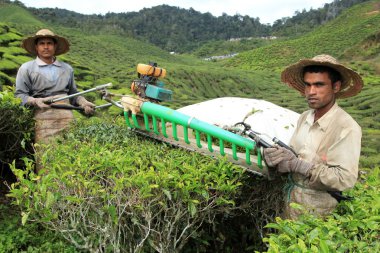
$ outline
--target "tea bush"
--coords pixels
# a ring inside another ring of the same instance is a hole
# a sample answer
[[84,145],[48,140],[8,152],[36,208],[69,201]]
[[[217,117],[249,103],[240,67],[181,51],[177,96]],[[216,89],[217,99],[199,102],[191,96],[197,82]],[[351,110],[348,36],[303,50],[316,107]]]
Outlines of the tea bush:
[[12,185],[10,196],[15,198],[15,203],[19,205],[22,211],[22,223],[36,222],[51,230],[58,232],[78,249],[103,252],[180,252],[190,239],[198,238],[197,230],[205,223],[211,223],[218,214],[234,209],[234,200],[242,183],[244,171],[222,159],[218,160],[173,148],[161,143],[155,143],[134,135],[123,126],[99,122],[94,124],[80,127],[76,131],[70,132],[53,144],[46,148],[40,159],[44,169],[38,174],[33,173],[33,161],[25,159],[26,169],[22,170],[13,165],[12,169],[19,181]]
[[330,216],[325,219],[318,218],[310,215],[303,215],[297,221],[284,220],[277,218],[276,223],[270,223],[266,227],[276,229],[278,233],[272,234],[263,240],[269,245],[268,252],[354,252],[380,252],[380,187],[379,180],[380,170],[378,166],[366,176],[362,176],[362,182],[357,184],[354,189],[348,193],[356,198],[352,201],[344,201],[339,204],[337,210]]
[[5,90],[5,91],[0,92],[0,166],[1,170],[14,160],[18,160],[19,157],[26,156],[30,156],[31,148],[30,141],[33,137],[34,123],[32,112],[20,105],[21,100],[14,98],[13,92]]
[[14,210],[14,206],[0,204],[0,222],[1,226],[0,233],[0,252],[27,252],[31,253],[46,252],[53,252],[72,253],[77,252],[74,246],[70,245],[64,241],[64,239],[59,237],[59,235],[53,233],[49,230],[47,230],[38,224],[32,223],[22,226],[19,213]]

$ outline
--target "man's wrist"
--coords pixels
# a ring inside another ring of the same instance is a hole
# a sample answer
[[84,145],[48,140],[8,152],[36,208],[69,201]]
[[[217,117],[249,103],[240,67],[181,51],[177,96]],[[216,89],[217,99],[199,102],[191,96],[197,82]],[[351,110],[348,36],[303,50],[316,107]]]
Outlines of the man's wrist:
[[78,96],[76,102],[79,106],[83,106],[81,105],[86,102],[86,99],[82,96]]
[[26,103],[28,105],[34,106],[36,103],[36,99],[33,97],[28,97]]
[[294,168],[294,172],[301,174],[305,176],[310,176],[310,172],[311,170],[314,166],[313,164],[304,160],[297,158],[296,161]]

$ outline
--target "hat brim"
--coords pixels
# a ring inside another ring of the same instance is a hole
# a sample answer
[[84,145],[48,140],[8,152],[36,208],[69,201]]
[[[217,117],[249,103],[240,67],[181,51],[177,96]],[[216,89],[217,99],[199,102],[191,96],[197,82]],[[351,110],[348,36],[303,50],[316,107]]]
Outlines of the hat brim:
[[315,61],[310,59],[304,59],[306,60],[301,60],[297,63],[293,65],[287,67],[281,74],[281,81],[287,84],[291,87],[299,91],[303,96],[305,91],[305,87],[303,79],[303,71],[304,67],[313,65],[317,65],[330,67],[335,70],[339,72],[342,78],[342,82],[340,91],[336,93],[336,98],[345,98],[354,96],[358,94],[361,90],[363,86],[363,81],[360,75],[351,69],[339,64],[334,64],[330,62],[319,61]]
[[61,55],[68,52],[70,48],[70,45],[67,39],[64,38],[56,35],[53,36],[49,35],[36,35],[27,38],[22,41],[22,47],[28,52],[32,55],[37,55],[35,41],[40,38],[51,38],[55,40],[57,44],[57,47],[55,53],[56,56]]

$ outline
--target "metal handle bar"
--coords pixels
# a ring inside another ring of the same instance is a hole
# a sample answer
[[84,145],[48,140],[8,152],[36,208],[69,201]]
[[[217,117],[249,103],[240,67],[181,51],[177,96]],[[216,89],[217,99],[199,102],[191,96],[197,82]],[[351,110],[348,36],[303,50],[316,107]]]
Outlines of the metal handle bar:
[[[65,104],[52,104],[50,105],[52,108],[59,109],[68,109],[73,110],[84,111],[83,107],[76,106]],[[99,109],[109,107],[115,104],[111,103],[108,103],[106,104],[95,106],[95,109]],[[118,102],[114,102],[119,106],[121,106]]]
[[74,110],[83,111],[85,110],[81,107],[73,106],[74,105],[62,104],[52,104],[50,105],[52,108],[59,109],[65,109]]
[[100,85],[90,89],[80,92],[66,96],[59,98],[54,99],[46,101],[45,103],[48,104],[50,104],[64,100],[81,95],[87,93],[94,91],[101,90],[106,88],[112,86],[112,83],[108,83],[106,84]]
[[[265,141],[260,137],[261,134],[252,130],[250,125],[244,122],[239,122],[234,125],[243,125],[244,127],[243,133],[244,133],[250,137],[252,139],[258,143],[258,145],[263,147],[265,148],[269,148],[274,146]],[[296,156],[298,156],[298,154],[290,147],[280,140],[278,138],[274,137],[272,140],[274,143],[280,146],[289,150]]]

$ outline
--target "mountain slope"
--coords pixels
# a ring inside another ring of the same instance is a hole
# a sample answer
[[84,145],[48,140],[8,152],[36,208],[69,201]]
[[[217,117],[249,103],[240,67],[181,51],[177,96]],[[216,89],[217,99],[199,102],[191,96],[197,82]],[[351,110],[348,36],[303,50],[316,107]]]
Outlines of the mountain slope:
[[43,26],[43,23],[39,20],[27,10],[16,5],[2,2],[0,2],[0,14],[1,20],[2,22],[13,23],[17,24],[18,23],[22,23],[37,27],[39,27]]
[[[256,98],[263,98],[267,95],[259,90],[258,82],[263,87],[263,79],[267,85],[274,82],[277,86],[282,87],[275,76],[259,73],[254,74],[236,69],[227,70],[211,63],[200,60],[188,55],[172,55],[156,46],[119,35],[86,35],[80,30],[54,26],[43,25],[42,27],[48,27],[58,34],[67,37],[71,43],[71,49],[69,53],[59,57],[74,66],[76,78],[79,88],[84,89],[108,82],[112,82],[119,93],[129,93],[130,82],[137,77],[136,67],[138,63],[157,62],[159,66],[167,69],[168,73],[164,81],[168,88],[174,90],[174,101],[166,104],[174,108],[202,101],[205,99],[231,95],[245,97],[252,97],[253,91]],[[21,37],[26,35],[36,33],[36,28],[21,20],[14,26],[23,31],[25,35],[19,36],[18,40],[12,43],[18,47],[25,61],[32,58],[19,48]],[[24,61],[13,65],[13,78],[17,71],[18,66]],[[18,7],[12,10],[23,12],[24,8]],[[7,16],[1,16],[0,21],[7,20]],[[98,99],[93,96],[93,100]],[[13,83],[14,79],[9,82]]]
[[[380,130],[380,111],[378,107],[380,95],[380,79],[374,60],[379,58],[377,36],[379,29],[379,13],[377,0],[366,4],[355,6],[343,14],[343,16],[327,24],[313,32],[301,38],[284,42],[277,42],[272,45],[244,53],[235,59],[224,62],[209,62],[201,61],[191,56],[181,55],[173,55],[150,44],[116,35],[87,35],[77,29],[70,29],[57,26],[50,28],[57,33],[68,38],[72,44],[71,51],[60,58],[72,64],[75,70],[76,79],[80,88],[84,89],[108,82],[115,84],[115,93],[128,94],[131,81],[137,77],[135,66],[139,63],[157,62],[159,66],[167,69],[167,77],[163,80],[167,87],[174,92],[174,101],[163,104],[175,108],[217,97],[233,96],[263,99],[299,112],[306,110],[307,106],[302,97],[295,91],[280,83],[278,70],[295,61],[299,58],[308,57],[320,52],[335,53],[340,53],[353,68],[361,71],[365,81],[365,86],[362,92],[354,98],[339,101],[343,108],[350,112],[363,128],[363,154],[379,161],[376,155],[380,152]],[[6,25],[0,38],[7,37],[11,33],[18,37],[7,42],[0,48],[0,52],[7,51],[6,58],[14,64],[5,72],[0,69],[0,75],[9,77],[6,82],[0,80],[3,85],[12,85],[19,65],[31,58],[19,47],[22,34],[10,26]],[[359,48],[368,53],[369,57],[354,61],[346,52]],[[28,34],[34,33],[36,29],[21,21],[16,25]],[[90,100],[100,103],[99,98],[94,95],[89,95]],[[1,15],[0,21],[8,17]],[[348,35],[347,31],[351,31],[352,35]]]
[[240,55],[226,62],[226,66],[239,66],[245,69],[265,69],[280,68],[298,60],[302,58],[308,58],[318,54],[325,53],[333,55],[339,58],[348,49],[360,43],[369,36],[371,36],[380,30],[380,7],[378,1],[371,1],[367,3],[356,5],[344,12],[334,20],[329,22],[310,33],[306,35],[296,39],[281,42],[265,47],[260,48],[240,54]]
[[108,13],[104,15],[86,15],[62,9],[52,8],[28,8],[38,17],[43,18],[48,23],[67,27],[71,27],[81,29],[85,32],[100,33],[110,33],[123,35],[149,42],[168,51],[187,52],[195,48],[201,43],[214,39],[227,40],[231,38],[254,36],[263,36],[269,33],[270,25],[265,25],[260,23],[258,18],[253,18],[239,15],[229,16],[225,14],[219,17],[215,17],[209,13],[201,13],[191,8],[189,10],[177,7],[165,5],[160,5],[150,8],[145,8],[137,12],[115,13]]

